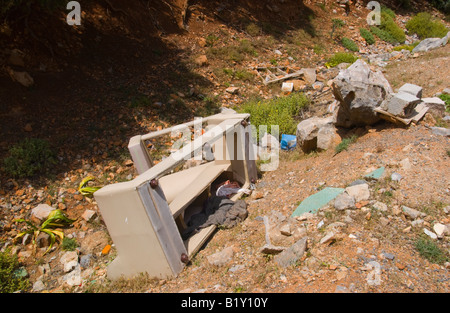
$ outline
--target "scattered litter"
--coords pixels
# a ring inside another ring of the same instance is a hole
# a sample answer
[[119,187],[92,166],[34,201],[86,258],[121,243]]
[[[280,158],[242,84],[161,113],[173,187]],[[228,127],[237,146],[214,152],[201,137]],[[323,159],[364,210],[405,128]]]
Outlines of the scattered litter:
[[234,194],[236,194],[242,192],[248,195],[252,193],[250,189],[242,188],[240,186],[237,182],[232,182],[228,180],[227,181],[220,185],[217,190],[216,192],[216,196],[228,197]]
[[[301,75],[303,75],[303,70],[299,70],[294,72],[289,68],[285,67],[257,67],[256,69],[258,74],[262,79],[264,84],[267,85],[271,83],[282,81],[290,78],[297,77]],[[267,75],[263,76],[260,72],[263,72]]]
[[340,188],[327,187],[315,194],[310,196],[304,200],[300,204],[293,213],[292,216],[293,217],[299,216],[307,212],[316,213],[319,209],[327,204],[334,199],[346,189]]
[[385,170],[385,167],[380,167],[374,171],[364,176],[366,178],[378,180],[383,174]]
[[296,146],[297,141],[297,137],[294,135],[282,134],[281,140],[280,145],[281,143],[281,149],[286,150],[290,150],[295,148]]

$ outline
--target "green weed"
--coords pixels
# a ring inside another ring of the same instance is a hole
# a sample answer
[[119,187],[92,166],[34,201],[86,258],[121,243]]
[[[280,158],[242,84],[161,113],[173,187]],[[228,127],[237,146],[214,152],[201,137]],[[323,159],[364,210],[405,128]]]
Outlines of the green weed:
[[18,276],[16,273],[20,266],[17,255],[13,254],[8,247],[4,252],[0,252],[0,293],[12,293],[19,290],[26,291],[30,286],[30,282],[25,278]]
[[342,140],[342,142],[337,145],[335,149],[336,154],[337,154],[345,150],[348,150],[349,145],[353,143],[357,140],[357,136],[355,135],[354,135],[349,138],[346,138]]
[[9,151],[9,156],[4,159],[4,169],[6,173],[14,177],[30,177],[36,174],[41,173],[49,169],[52,165],[56,164],[56,156],[54,152],[51,148],[48,142],[42,139],[34,138],[27,138],[22,141],[14,145]]
[[422,236],[417,239],[415,243],[415,247],[419,252],[421,256],[425,258],[429,261],[433,263],[440,264],[444,264],[448,259],[448,258],[445,254],[433,240],[429,238]]

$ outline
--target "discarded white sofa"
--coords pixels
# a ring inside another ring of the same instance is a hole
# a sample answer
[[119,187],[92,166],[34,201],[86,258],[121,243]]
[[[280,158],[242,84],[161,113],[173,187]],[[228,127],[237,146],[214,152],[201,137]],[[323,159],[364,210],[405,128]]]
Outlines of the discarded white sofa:
[[[117,256],[108,267],[108,277],[113,280],[123,276],[127,278],[143,272],[148,273],[151,277],[166,278],[176,276],[190,259],[202,246],[213,233],[217,226],[211,225],[183,241],[181,235],[190,217],[199,212],[204,201],[210,195],[212,182],[230,179],[237,181],[244,189],[257,179],[257,173],[253,147],[249,142],[252,135],[249,123],[249,114],[218,114],[201,119],[206,132],[157,164],[153,164],[146,142],[181,129],[193,128],[195,121],[144,135],[132,137],[128,146],[135,166],[139,175],[131,181],[108,185],[94,193],[101,214],[117,250]],[[214,154],[213,160],[207,161],[203,160],[201,165],[181,170],[182,164],[202,151],[205,146]],[[231,199],[236,200],[243,194],[237,193]]]

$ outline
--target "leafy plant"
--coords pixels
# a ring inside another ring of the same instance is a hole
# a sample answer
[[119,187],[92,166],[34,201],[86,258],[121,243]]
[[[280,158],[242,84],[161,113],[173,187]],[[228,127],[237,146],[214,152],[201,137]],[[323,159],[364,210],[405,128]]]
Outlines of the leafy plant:
[[11,249],[9,247],[3,252],[0,251],[0,293],[12,293],[19,290],[24,290],[28,289],[30,285],[29,281],[25,278],[16,275],[16,271],[18,270],[20,265],[18,259],[17,255],[11,253]]
[[78,245],[75,239],[66,237],[64,237],[62,241],[62,249],[66,251],[74,251],[78,246]]
[[50,147],[49,143],[43,139],[33,138],[26,138],[12,147],[9,151],[9,156],[4,159],[4,171],[14,177],[30,177],[38,173],[41,173],[52,165],[56,164],[56,160],[54,151]]
[[357,136],[355,135],[354,135],[349,138],[346,138],[342,140],[342,142],[337,145],[335,149],[336,154],[337,154],[343,151],[348,149],[349,145],[353,143],[357,140]]
[[439,21],[432,18],[431,14],[425,12],[421,12],[411,18],[405,25],[408,31],[408,32],[417,34],[420,39],[440,37],[439,38],[443,37],[447,34],[448,30],[444,24]]
[[91,181],[95,180],[95,178],[91,176],[88,176],[81,181],[79,185],[78,190],[81,194],[88,197],[92,197],[94,192],[95,192],[101,188],[100,186],[88,186],[88,183]]
[[450,94],[442,94],[438,97],[442,100],[445,101],[446,112],[449,112],[450,114]]
[[340,52],[338,52],[331,57],[328,62],[325,63],[325,67],[326,66],[329,68],[334,67],[342,63],[349,63],[351,64],[355,62],[358,58],[354,55],[350,53]]
[[66,227],[71,225],[76,220],[69,219],[60,209],[56,209],[51,211],[48,217],[41,225],[37,226],[30,221],[23,219],[18,219],[14,221],[21,223],[23,222],[26,223],[26,229],[18,234],[16,237],[16,239],[20,238],[27,234],[33,235],[33,243],[35,246],[36,239],[42,231],[50,236],[50,244],[48,248],[44,254],[45,254],[51,249],[57,238],[64,239],[64,235],[63,231],[59,230],[58,228]]
[[375,39],[373,35],[368,29],[364,28],[359,28],[361,37],[365,39],[366,42],[370,45],[374,44],[375,43]]

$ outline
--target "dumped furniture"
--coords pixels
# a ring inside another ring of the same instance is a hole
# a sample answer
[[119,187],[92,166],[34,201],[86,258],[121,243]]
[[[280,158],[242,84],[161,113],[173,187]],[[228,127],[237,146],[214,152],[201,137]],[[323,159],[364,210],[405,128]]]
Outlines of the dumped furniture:
[[[94,194],[102,216],[117,250],[118,255],[108,268],[108,277],[115,280],[121,276],[130,277],[145,271],[152,277],[165,278],[176,276],[193,255],[199,250],[215,230],[216,225],[210,225],[184,240],[181,234],[186,231],[190,218],[202,211],[202,207],[215,186],[226,180],[233,180],[241,184],[243,189],[248,188],[257,178],[255,159],[250,142],[251,128],[248,121],[249,114],[219,114],[201,119],[203,133],[155,165],[148,150],[148,141],[181,130],[185,131],[196,125],[197,120],[152,133],[131,138],[129,144],[130,153],[139,175],[133,180],[105,186]],[[200,154],[199,165],[185,169],[183,165],[189,160]],[[229,198],[235,201],[243,194],[240,192]],[[206,159],[200,155],[205,151],[211,154]]]

